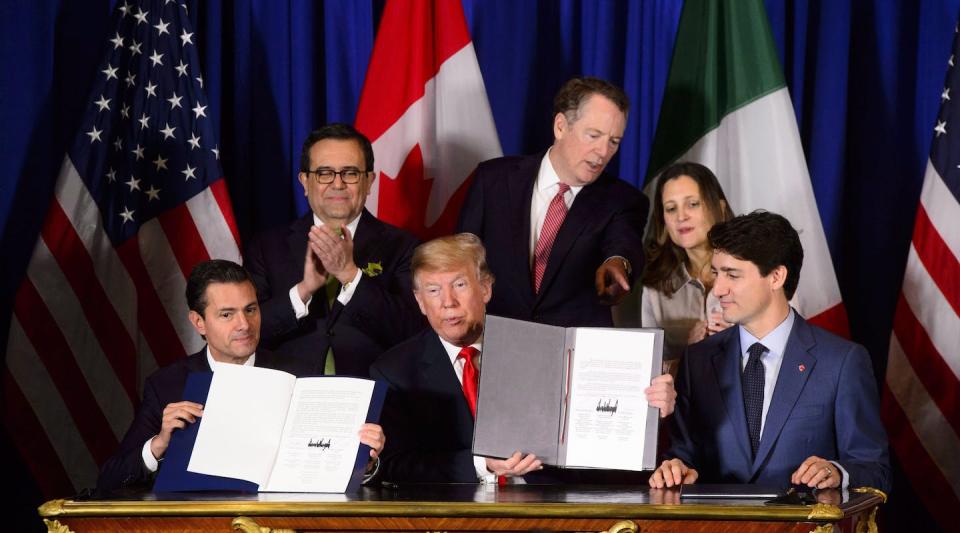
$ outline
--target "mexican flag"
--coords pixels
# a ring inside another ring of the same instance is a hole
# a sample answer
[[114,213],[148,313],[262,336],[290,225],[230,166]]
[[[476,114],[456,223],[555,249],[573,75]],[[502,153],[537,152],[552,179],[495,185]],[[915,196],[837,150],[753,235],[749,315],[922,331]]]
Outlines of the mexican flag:
[[761,208],[785,216],[799,232],[805,255],[798,289],[791,303],[807,320],[849,338],[848,322],[808,173],[794,112],[779,61],[762,0],[741,0],[726,2],[707,0],[686,0],[682,13],[647,176],[647,189],[652,192],[655,180],[666,166],[677,161],[691,161],[704,164],[715,172],[735,213],[742,214]]

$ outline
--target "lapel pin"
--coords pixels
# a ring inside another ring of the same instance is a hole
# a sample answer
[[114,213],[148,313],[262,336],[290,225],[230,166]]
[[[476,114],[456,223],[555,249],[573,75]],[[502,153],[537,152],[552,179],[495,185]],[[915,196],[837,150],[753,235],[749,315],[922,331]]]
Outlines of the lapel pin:
[[798,369],[801,373],[805,371],[806,367],[804,364],[800,364],[798,367]]

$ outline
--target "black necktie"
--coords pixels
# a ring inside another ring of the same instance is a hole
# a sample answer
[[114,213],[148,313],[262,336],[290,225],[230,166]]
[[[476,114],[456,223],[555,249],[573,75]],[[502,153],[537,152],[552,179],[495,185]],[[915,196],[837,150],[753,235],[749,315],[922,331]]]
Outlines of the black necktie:
[[749,358],[742,375],[743,397],[752,453],[752,457],[755,457],[759,446],[761,432],[762,414],[764,395],[765,369],[761,361],[761,355],[768,349],[758,342],[748,348]]

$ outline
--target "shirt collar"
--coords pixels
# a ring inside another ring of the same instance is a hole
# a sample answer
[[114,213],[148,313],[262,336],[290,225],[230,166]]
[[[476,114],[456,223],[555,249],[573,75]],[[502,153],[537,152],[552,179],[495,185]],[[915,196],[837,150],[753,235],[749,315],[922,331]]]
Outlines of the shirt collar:
[[[356,233],[359,222],[360,217],[362,216],[362,211],[361,214],[356,217],[348,223],[346,226],[352,238],[356,238]],[[319,227],[324,225],[323,221],[313,212],[313,219],[314,225]]]
[[[208,364],[211,370],[215,372],[217,362],[212,357],[209,346],[207,346],[205,351]],[[255,358],[256,356],[254,352],[243,364],[243,366],[255,366]]]
[[[536,186],[539,191],[546,192],[552,188],[556,188],[560,182],[559,177],[549,157],[551,147],[542,159],[538,174]],[[582,186],[571,186],[570,189],[574,196],[584,187]]]
[[[455,364],[456,361],[462,348],[453,344],[448,342],[438,335],[438,337],[446,352],[452,364]],[[478,341],[470,345],[478,350],[478,352],[482,352],[482,336]]]
[[795,319],[795,312],[790,307],[787,317],[776,327],[762,339],[758,339],[751,334],[743,326],[738,326],[740,338],[741,356],[748,357],[748,350],[750,346],[757,342],[761,342],[773,357],[778,358],[782,357],[792,329]]

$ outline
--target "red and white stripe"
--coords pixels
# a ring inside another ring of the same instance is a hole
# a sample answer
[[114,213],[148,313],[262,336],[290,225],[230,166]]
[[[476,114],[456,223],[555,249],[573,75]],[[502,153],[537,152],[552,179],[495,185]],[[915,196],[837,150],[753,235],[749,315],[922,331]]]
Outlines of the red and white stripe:
[[380,185],[372,189],[365,206],[383,220],[408,229],[423,238],[444,234],[452,230],[469,177],[479,162],[502,155],[501,149],[478,63],[460,2],[442,1],[388,2],[381,20],[357,114],[356,127],[371,139],[376,157],[376,169]]
[[69,158],[64,159],[52,201],[24,279],[16,295],[7,348],[7,373],[4,377],[4,415],[9,433],[46,496],[65,495],[95,484],[99,466],[113,453],[132,419],[144,377],[158,367],[201,348],[204,341],[189,326],[184,296],[186,275],[196,262],[214,257],[240,261],[234,220],[222,179],[182,205],[143,225],[138,235],[115,248],[102,228],[100,211]]
[[928,164],[916,220],[901,294],[897,306],[890,346],[882,411],[892,445],[915,491],[925,503],[926,507],[944,528],[955,525],[951,510],[960,505],[960,261],[960,206],[932,164]]

